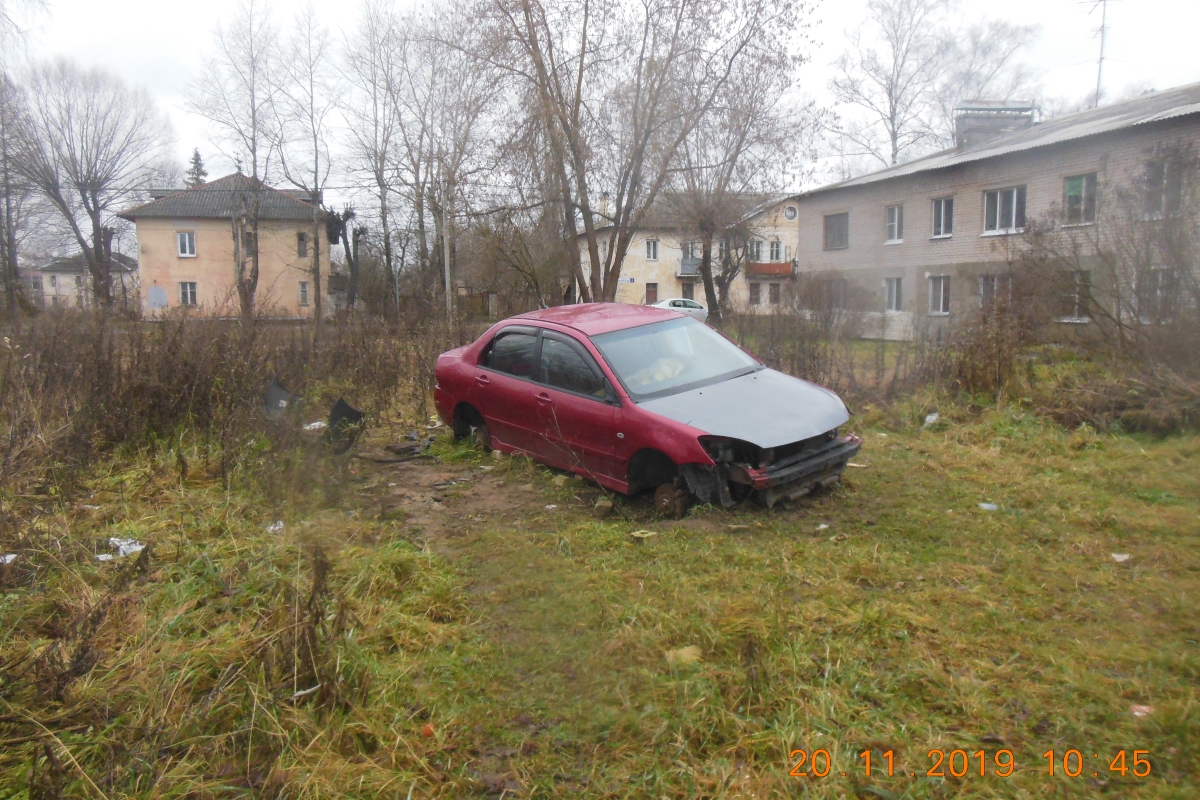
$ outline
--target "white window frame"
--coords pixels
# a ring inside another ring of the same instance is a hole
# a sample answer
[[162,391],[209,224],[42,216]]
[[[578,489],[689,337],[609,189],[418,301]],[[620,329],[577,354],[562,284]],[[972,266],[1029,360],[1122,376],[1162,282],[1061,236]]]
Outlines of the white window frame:
[[[179,281],[179,302],[180,306],[189,307],[196,307],[198,304],[198,291],[197,282],[193,281]],[[186,288],[190,286],[190,290]]]
[[1070,273],[1074,290],[1069,295],[1074,298],[1073,314],[1056,318],[1055,322],[1070,324],[1086,324],[1091,322],[1090,316],[1086,313],[1087,309],[1085,305],[1090,298],[1090,271],[1084,270],[1075,270]]
[[[1027,186],[1023,185],[1015,185],[997,189],[988,190],[983,193],[984,203],[984,225],[983,236],[999,236],[1023,233],[1026,214]],[[988,210],[989,200],[994,195],[996,199],[996,227],[988,228]],[[1001,225],[1007,204],[1011,223],[1007,228]]]
[[903,243],[903,204],[895,204],[886,207],[885,211],[886,229],[886,235],[885,244],[898,244]]
[[929,306],[928,315],[933,316],[949,316],[951,307],[951,299],[950,295],[951,287],[950,275],[929,275]]
[[793,221],[798,217],[798,212],[795,206],[787,206],[784,210],[784,216],[787,221]]
[[[1097,211],[1098,179],[1096,172],[1068,176],[1063,179],[1063,227],[1081,227],[1095,224]],[[1069,188],[1070,182],[1076,180],[1083,181],[1083,193],[1080,200],[1080,218],[1074,221],[1070,220]],[[1087,217],[1089,197],[1089,193],[1091,202],[1091,219]]]
[[902,277],[884,278],[885,309],[885,313],[902,313],[903,293]]
[[935,198],[932,201],[932,215],[933,222],[931,239],[948,239],[953,237],[954,209],[954,195]]
[[999,297],[1006,303],[1012,302],[1012,278],[1010,274],[1001,273],[999,274],[987,274],[979,276],[978,284],[979,292],[979,303],[981,308],[985,308]]
[[657,261],[659,257],[659,239],[646,239],[646,257],[648,261]]
[[770,241],[769,246],[769,254],[771,262],[778,262],[782,261],[782,244],[780,240],[776,239]]
[[177,256],[180,258],[196,258],[196,250],[195,231],[176,231]]
[[298,284],[299,306],[306,307],[310,305],[309,281],[299,281]]
[[747,261],[750,262],[761,263],[762,259],[762,240],[753,240],[748,242],[747,243]]

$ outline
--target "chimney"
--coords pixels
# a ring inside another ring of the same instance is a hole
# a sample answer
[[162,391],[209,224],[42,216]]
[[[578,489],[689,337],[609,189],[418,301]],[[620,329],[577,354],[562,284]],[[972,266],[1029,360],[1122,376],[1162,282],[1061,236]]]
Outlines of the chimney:
[[157,200],[183,190],[179,188],[163,187],[152,187],[148,189],[148,193],[152,200]]
[[1035,106],[1032,101],[1014,100],[995,101],[987,100],[971,100],[955,105],[955,140],[957,149],[961,151],[972,149],[1013,133],[1028,129],[1033,125]]

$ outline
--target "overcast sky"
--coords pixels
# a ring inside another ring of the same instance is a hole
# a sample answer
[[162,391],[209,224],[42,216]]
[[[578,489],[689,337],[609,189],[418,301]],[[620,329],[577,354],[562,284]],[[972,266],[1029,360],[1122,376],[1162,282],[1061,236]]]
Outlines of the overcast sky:
[[[104,67],[130,83],[145,87],[161,104],[173,121],[178,157],[182,163],[199,146],[214,177],[228,170],[208,141],[204,125],[184,109],[187,87],[211,46],[213,29],[233,8],[237,0],[180,1],[176,0],[51,0],[50,10],[34,26],[30,49],[33,58],[64,55],[82,63]],[[1108,0],[1109,35],[1105,75],[1106,95],[1119,95],[1131,87],[1160,89],[1200,81],[1200,59],[1194,51],[1196,32],[1200,30],[1200,3],[1196,0]],[[957,0],[963,16],[982,18],[1002,13],[1009,21],[1042,25],[1042,37],[1027,59],[1040,77],[1045,95],[1082,98],[1095,88],[1100,12],[1091,0]],[[811,68],[804,71],[805,91],[821,97],[829,74],[828,65],[844,48],[844,33],[861,21],[866,0],[824,0],[815,5],[813,36],[817,43]],[[313,0],[321,16],[337,33],[355,28],[358,0]],[[300,3],[275,1],[275,15],[283,22]]]

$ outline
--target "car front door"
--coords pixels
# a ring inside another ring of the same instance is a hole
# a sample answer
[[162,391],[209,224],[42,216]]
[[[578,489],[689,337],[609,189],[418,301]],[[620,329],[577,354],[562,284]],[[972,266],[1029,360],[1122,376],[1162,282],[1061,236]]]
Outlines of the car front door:
[[617,466],[617,423],[618,407],[614,401],[615,393],[592,356],[581,344],[570,336],[549,331],[542,331],[538,379],[541,386],[536,398],[543,436],[549,445],[548,459],[557,466],[589,477],[602,476],[623,480],[623,470]]
[[504,445],[537,454],[537,446],[541,438],[535,395],[537,388],[533,381],[537,360],[537,329],[528,327],[509,327],[501,330],[483,350],[473,376],[472,402],[483,416],[493,437]]

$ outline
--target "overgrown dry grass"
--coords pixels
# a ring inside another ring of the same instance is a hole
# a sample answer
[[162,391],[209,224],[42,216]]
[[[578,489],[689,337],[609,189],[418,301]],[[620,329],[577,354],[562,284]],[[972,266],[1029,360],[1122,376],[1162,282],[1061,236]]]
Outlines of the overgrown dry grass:
[[[548,471],[521,461],[496,462],[467,445],[436,444],[444,469],[459,475],[436,502],[440,533],[404,511],[387,511],[396,467],[309,454],[303,459],[326,477],[278,504],[253,480],[225,492],[214,471],[195,468],[182,484],[173,451],[126,454],[87,475],[85,496],[21,520],[0,608],[0,797],[770,797],[1195,797],[1200,779],[1196,592],[1199,587],[1200,439],[1066,431],[1020,405],[969,409],[929,394],[927,401],[858,409],[865,447],[843,488],[784,511],[697,509],[679,524],[654,520],[641,503],[622,501],[615,519],[597,523],[578,484],[555,486]],[[932,748],[1014,752],[1018,767],[1013,777],[926,777]],[[790,778],[789,751],[828,749],[835,767],[827,778]],[[1112,775],[1107,761],[1117,749],[1150,751],[1150,778]],[[1042,752],[1075,749],[1086,755],[1084,775],[1047,777]],[[149,555],[97,563],[110,535],[149,542]],[[526,497],[516,508],[473,510],[485,490]],[[699,661],[671,663],[665,653],[698,646]],[[857,753],[873,749],[876,774],[866,780]],[[896,777],[877,773],[886,749],[896,753]],[[627,535],[636,528],[657,532],[640,546]],[[919,423],[933,409],[941,420],[929,429]],[[381,443],[405,430],[377,431]]]

